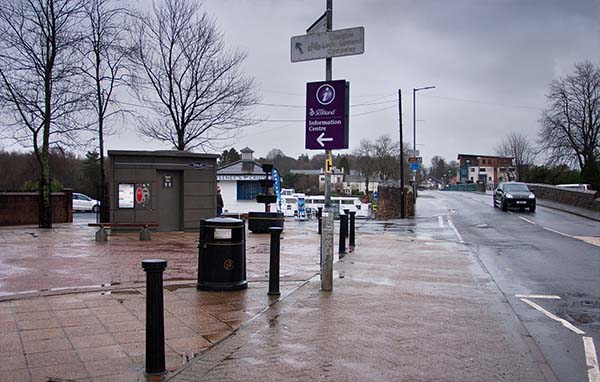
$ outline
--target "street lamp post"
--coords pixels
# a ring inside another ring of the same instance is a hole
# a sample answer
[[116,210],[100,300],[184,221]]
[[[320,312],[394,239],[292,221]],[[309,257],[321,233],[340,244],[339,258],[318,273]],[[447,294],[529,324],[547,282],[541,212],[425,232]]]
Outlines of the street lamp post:
[[[434,86],[426,86],[428,87],[413,88],[413,155],[417,156],[416,155],[416,92],[422,90],[434,89],[436,87]],[[413,192],[416,198],[416,196],[418,179],[417,178],[418,171],[416,171],[415,174],[413,188],[414,186]]]

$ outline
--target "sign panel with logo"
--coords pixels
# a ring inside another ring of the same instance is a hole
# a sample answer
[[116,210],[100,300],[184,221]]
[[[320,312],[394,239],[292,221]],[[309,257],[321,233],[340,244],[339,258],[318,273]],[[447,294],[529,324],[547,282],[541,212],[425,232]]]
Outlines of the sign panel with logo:
[[135,187],[135,197],[136,207],[143,208],[144,208],[149,204],[150,200],[150,185],[148,184],[136,184]]
[[410,163],[410,170],[413,171],[418,171],[420,166],[419,163]]
[[306,136],[305,149],[323,149],[327,150],[336,149],[344,149],[348,148],[348,134],[347,97],[349,92],[347,90],[347,84],[345,80],[337,80],[333,81],[327,81],[307,83],[306,122]]

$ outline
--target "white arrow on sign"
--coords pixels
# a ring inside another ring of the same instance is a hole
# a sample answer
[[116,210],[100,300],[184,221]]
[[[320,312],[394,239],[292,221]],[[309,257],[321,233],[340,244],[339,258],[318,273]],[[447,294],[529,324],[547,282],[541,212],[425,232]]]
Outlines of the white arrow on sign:
[[324,137],[325,133],[323,133],[325,132],[321,133],[319,137],[317,137],[317,142],[323,147],[324,147],[324,143],[322,142],[333,141],[333,139],[332,137],[326,138]]

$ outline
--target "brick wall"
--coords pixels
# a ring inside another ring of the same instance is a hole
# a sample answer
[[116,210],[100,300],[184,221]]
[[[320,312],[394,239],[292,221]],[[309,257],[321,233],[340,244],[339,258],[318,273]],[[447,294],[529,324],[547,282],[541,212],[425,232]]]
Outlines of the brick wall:
[[[38,201],[39,197],[37,192],[2,192],[0,195],[0,226],[25,225],[38,224],[38,213],[39,209]],[[72,202],[72,190],[68,189],[61,192],[51,194],[52,214],[52,219],[53,223],[69,223],[73,221]]]
[[542,184],[533,184],[529,183],[528,186],[535,194],[537,198],[539,198],[561,203],[578,207],[591,209],[593,210],[600,211],[600,192],[594,191],[579,190],[559,188],[554,186]]
[[[398,186],[378,186],[378,202],[377,219],[379,220],[396,219],[401,217],[401,188]],[[414,217],[414,209],[413,194],[409,187],[405,187],[406,192],[405,195],[405,217]]]

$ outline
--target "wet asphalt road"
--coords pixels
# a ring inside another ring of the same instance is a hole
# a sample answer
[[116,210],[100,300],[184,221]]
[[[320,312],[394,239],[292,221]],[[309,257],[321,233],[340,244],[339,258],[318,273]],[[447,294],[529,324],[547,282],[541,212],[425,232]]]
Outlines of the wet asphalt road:
[[[445,192],[421,192],[417,202],[418,216],[447,215],[447,219],[454,225],[456,238],[469,246],[476,254],[481,264],[490,274],[549,362],[559,380],[564,381],[592,381],[596,377],[588,375],[592,342],[600,350],[600,222],[539,206],[535,213],[516,211],[503,212],[492,206],[492,196],[477,193]],[[529,295],[524,302],[522,295]],[[551,298],[543,296],[559,296]]]

